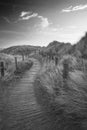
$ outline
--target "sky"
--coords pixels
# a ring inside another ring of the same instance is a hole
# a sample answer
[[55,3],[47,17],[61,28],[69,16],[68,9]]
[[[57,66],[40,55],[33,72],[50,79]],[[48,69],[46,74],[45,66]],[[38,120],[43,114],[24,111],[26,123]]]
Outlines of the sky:
[[0,48],[16,45],[34,45],[45,46],[49,43],[55,40],[62,42],[69,42],[73,44],[77,42],[83,36],[87,30],[87,0],[0,0]]

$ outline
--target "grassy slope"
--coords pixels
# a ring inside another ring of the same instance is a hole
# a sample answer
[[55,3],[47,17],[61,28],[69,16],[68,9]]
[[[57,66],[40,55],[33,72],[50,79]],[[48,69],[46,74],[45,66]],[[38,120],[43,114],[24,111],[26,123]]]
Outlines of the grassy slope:
[[63,81],[62,72],[62,68],[60,68],[62,64],[60,61],[61,65],[56,66],[51,63],[45,64],[44,65],[41,71],[37,77],[35,81],[35,92],[37,99],[38,103],[40,104],[42,108],[45,112],[50,113],[56,115],[56,121],[59,126],[60,130],[70,130],[72,127],[72,130],[82,130],[87,129],[87,124],[86,126],[87,120],[87,83],[86,76],[83,72],[78,69],[75,68],[75,63],[74,65],[71,65],[74,62],[71,62],[70,65],[73,67],[73,71],[69,71],[69,75],[67,81]]
[[17,55],[16,54],[20,55],[24,54],[22,55],[28,55],[33,52],[41,48],[39,46],[35,46],[26,45],[22,46],[15,46],[9,47],[5,49],[1,50],[2,53],[11,54]]
[[18,72],[22,73],[23,72],[27,69],[28,69],[29,65],[31,62],[30,63],[28,59],[25,59],[23,62],[22,59],[20,56],[17,56],[17,60],[18,64],[17,62],[18,70],[16,70],[15,61],[15,60],[14,56],[5,54],[4,53],[0,53],[0,61],[3,61],[4,62],[5,72],[5,77],[4,75],[3,79],[8,78],[10,78],[12,74],[13,76],[15,72],[17,73]]

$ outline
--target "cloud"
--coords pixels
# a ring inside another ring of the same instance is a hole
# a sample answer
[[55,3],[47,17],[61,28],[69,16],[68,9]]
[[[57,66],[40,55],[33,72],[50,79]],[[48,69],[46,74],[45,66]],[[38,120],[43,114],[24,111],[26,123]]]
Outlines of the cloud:
[[41,27],[44,28],[48,27],[50,24],[48,20],[48,18],[44,18],[43,16],[39,16],[37,17],[41,19]]
[[25,17],[23,16],[29,15],[32,13],[28,11],[29,12],[23,11],[22,11],[20,15],[20,17]]
[[22,11],[19,18],[17,22],[20,21],[24,20],[28,20],[32,18],[37,18],[41,20],[41,22],[40,27],[45,28],[49,26],[50,24],[48,20],[48,18],[41,16],[37,13],[33,13],[29,11],[28,12],[24,11]]
[[11,22],[7,17],[3,16],[2,18],[8,23],[12,23]]
[[31,18],[37,17],[38,15],[38,13],[27,12],[23,11],[23,13],[22,11],[18,21],[25,20],[29,20]]
[[67,8],[62,10],[62,12],[67,12],[65,13],[76,11],[83,10],[87,8],[87,4],[83,5],[79,5],[74,7],[72,6],[71,6]]
[[76,26],[72,25],[67,27],[70,29],[76,29],[78,27]]
[[20,21],[26,21],[31,19],[32,18],[36,18],[40,19],[40,25],[39,23],[36,27],[46,28],[47,27],[51,24],[53,23],[49,23],[49,22],[48,18],[41,16],[37,13],[34,13],[30,11],[22,11],[19,16],[19,18],[15,21],[11,21],[6,17],[3,16],[3,19],[8,23],[15,23],[16,24]]

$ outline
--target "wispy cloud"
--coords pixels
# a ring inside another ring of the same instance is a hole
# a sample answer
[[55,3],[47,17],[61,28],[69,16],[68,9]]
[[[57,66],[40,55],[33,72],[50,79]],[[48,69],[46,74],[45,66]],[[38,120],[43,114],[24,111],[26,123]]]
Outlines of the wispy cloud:
[[51,24],[53,24],[49,22],[48,18],[42,16],[37,13],[36,13],[29,11],[22,11],[19,16],[19,17],[16,21],[12,21],[8,19],[8,18],[3,16],[3,19],[8,23],[15,23],[16,24],[20,21],[26,21],[31,19],[32,18],[36,18],[40,19],[40,24],[39,22],[38,27],[45,28],[49,26]]
[[16,21],[14,21],[8,20],[10,19],[4,16],[2,18],[8,23],[16,23],[23,20],[29,20],[30,18],[38,16],[38,14],[37,13],[33,13],[28,11],[29,12],[23,11],[22,11],[19,17]]
[[29,20],[31,18],[37,17],[38,15],[38,13],[26,12],[22,11],[24,12],[21,12],[20,16],[18,20],[18,21],[25,20]]
[[24,11],[22,11],[18,20],[19,21],[32,19],[30,18],[38,18],[42,21],[41,22],[40,26],[43,28],[45,28],[49,26],[50,24],[48,20],[48,18],[41,16],[37,13],[33,13],[29,11],[28,12]]
[[7,17],[3,16],[2,18],[8,23],[12,23],[11,22]]
[[79,5],[75,6],[76,7],[71,6],[67,8],[62,10],[62,12],[67,12],[65,13],[76,11],[87,9],[87,4],[83,5]]
[[22,11],[20,15],[20,17],[23,17],[27,15],[30,15],[32,12],[27,11],[29,12],[23,11]]

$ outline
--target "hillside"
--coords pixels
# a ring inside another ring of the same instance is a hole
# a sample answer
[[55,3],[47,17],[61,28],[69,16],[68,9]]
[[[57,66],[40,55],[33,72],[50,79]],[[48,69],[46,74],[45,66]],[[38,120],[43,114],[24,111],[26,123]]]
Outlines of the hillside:
[[77,57],[80,57],[86,59],[87,57],[87,32],[77,43],[73,45],[69,51],[69,54],[71,54]]
[[18,55],[28,55],[38,50],[42,50],[40,51],[43,55],[50,54],[54,55],[56,54],[60,56],[62,56],[66,54],[71,54],[75,56],[79,56],[83,58],[86,58],[87,56],[87,34],[86,32],[85,36],[82,37],[76,44],[72,45],[70,43],[66,43],[62,42],[54,41],[50,43],[45,47],[35,46],[26,45],[20,46],[14,46],[1,50],[0,51],[1,52],[3,53],[15,55],[15,54]]
[[49,54],[53,54],[53,55],[57,54],[63,56],[61,55],[67,54],[72,47],[73,46],[69,43],[64,43],[56,41],[52,41],[54,42],[48,43],[50,44],[41,51],[45,52],[46,55],[46,53]]
[[22,46],[14,46],[1,50],[1,53],[3,53],[15,55],[15,54],[20,55],[24,55],[22,54],[27,55],[41,48],[38,46],[32,46],[28,45],[24,45]]
[[87,34],[86,32],[85,37],[84,35],[76,45],[75,50],[75,51],[79,51],[81,54],[82,58],[86,58],[87,56]]
[[45,49],[46,52],[49,53],[55,54],[55,53],[61,56],[65,55],[66,54],[71,54],[77,57],[81,57],[86,59],[87,57],[87,32],[76,44],[72,45],[70,43],[66,43],[55,41],[54,41],[50,43],[49,44]]
[[38,51],[36,50],[41,50],[42,52],[49,53],[51,52],[52,54],[56,54],[55,53],[59,55],[62,55],[67,54],[70,49],[71,49],[72,45],[70,43],[66,43],[66,44],[61,42],[55,41],[54,41],[50,43],[49,44],[47,47],[33,46],[28,45],[22,46],[14,46],[1,50],[0,52],[3,53],[14,55],[16,54],[17,55],[28,55],[32,53],[33,52]]

